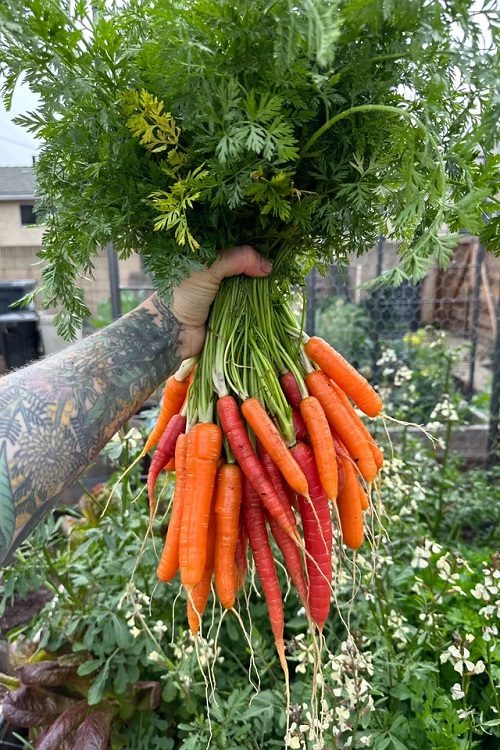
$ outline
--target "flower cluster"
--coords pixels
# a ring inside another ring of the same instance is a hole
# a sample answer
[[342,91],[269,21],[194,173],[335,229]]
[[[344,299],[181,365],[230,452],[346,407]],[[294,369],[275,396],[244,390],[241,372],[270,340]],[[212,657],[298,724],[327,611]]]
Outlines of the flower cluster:
[[468,647],[474,640],[473,634],[467,634],[463,640],[460,635],[456,634],[454,638],[455,642],[447,648],[445,652],[441,654],[440,659],[441,663],[451,662],[455,671],[462,675],[466,674],[471,675],[480,674],[485,671],[485,663],[480,659],[475,663],[471,659],[471,653]]
[[[370,652],[360,650],[351,635],[341,645],[340,651],[337,655],[329,654],[327,663],[317,681],[319,685],[335,686],[330,690],[333,699],[330,707],[324,698],[321,702],[319,716],[313,716],[306,703],[295,714],[286,737],[286,747],[297,749],[310,747],[314,750],[321,750],[326,747],[324,734],[327,730],[335,739],[335,746],[348,748],[357,743],[357,747],[370,746],[371,738],[364,734],[354,737],[352,733],[356,718],[374,709],[374,703],[371,694],[371,686],[367,679],[373,674],[372,656]],[[297,671],[305,672],[308,664],[314,664],[314,653],[299,635],[293,642],[299,664]]]

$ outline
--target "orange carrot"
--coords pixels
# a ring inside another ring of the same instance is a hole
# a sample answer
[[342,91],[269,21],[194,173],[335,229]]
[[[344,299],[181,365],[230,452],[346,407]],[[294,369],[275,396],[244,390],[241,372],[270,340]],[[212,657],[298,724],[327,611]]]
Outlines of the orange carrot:
[[363,511],[368,510],[370,506],[368,497],[366,492],[358,478],[359,490],[359,495],[361,508]]
[[384,459],[383,453],[382,453],[365,424],[356,412],[344,391],[332,380],[332,384],[337,394],[342,401],[346,408],[352,416],[359,428],[363,433],[369,445],[373,455],[378,470],[382,467]]
[[254,398],[247,398],[242,405],[242,413],[258,439],[279,469],[288,483],[297,493],[308,496],[308,490],[306,477],[290,452],[282,436],[258,399]]
[[218,425],[207,423],[198,423],[189,431],[186,461],[186,483],[179,541],[179,558],[182,584],[191,592],[200,581],[204,572],[207,544],[207,534],[217,469],[217,465],[222,446],[222,433]]
[[178,436],[175,452],[175,457],[177,468],[175,485],[171,515],[164,547],[160,561],[157,570],[157,575],[160,580],[166,582],[170,581],[176,574],[179,568],[179,537],[183,505],[183,497],[185,489],[186,479],[186,457],[188,437],[185,433]]
[[237,587],[235,557],[239,531],[239,521],[242,496],[242,473],[240,467],[236,464],[224,464],[218,471],[215,505],[216,531],[215,560],[214,573],[216,590],[221,604],[227,609],[233,609]]
[[172,417],[180,412],[184,402],[189,385],[187,380],[179,381],[174,373],[167,381],[164,390],[162,403],[159,415],[156,423],[144,446],[143,453],[148,452],[158,442]]
[[342,459],[346,477],[345,485],[337,497],[337,505],[340,521],[343,540],[347,547],[354,550],[359,548],[362,544],[364,539],[363,520],[360,498],[359,486],[359,481],[355,470],[351,462],[346,459]]
[[192,600],[188,596],[187,609],[188,622],[192,634],[196,637],[201,625],[201,617],[205,610],[211,588],[211,581],[214,567],[215,547],[216,538],[215,531],[215,516],[213,509],[210,517],[207,535],[207,543],[204,568],[200,582],[196,585],[192,592]]
[[371,417],[377,416],[382,411],[382,402],[378,394],[363,376],[323,339],[316,337],[312,337],[305,346],[306,353],[329,377],[337,383],[365,414]]
[[368,481],[372,481],[377,473],[377,469],[372,452],[364,436],[352,416],[338,397],[331,381],[321,369],[310,373],[305,378],[307,386],[311,394],[317,397],[323,408],[329,422],[344,443],[362,475]]
[[335,447],[333,441],[329,424],[323,408],[319,400],[314,395],[301,400],[300,410],[308,431],[312,448],[314,453],[322,487],[331,500],[335,500],[338,492],[338,476]]
[[244,526],[242,509],[240,509],[239,529],[236,549],[235,552],[235,562],[236,574],[237,590],[240,590],[244,586],[248,563],[247,559],[248,543],[248,538]]

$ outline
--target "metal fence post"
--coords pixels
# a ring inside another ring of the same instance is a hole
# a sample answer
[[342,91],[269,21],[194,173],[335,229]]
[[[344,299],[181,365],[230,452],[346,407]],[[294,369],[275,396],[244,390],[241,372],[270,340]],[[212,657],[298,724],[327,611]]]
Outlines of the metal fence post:
[[474,293],[473,321],[472,326],[471,345],[469,375],[469,379],[467,391],[467,399],[470,403],[474,390],[475,365],[476,363],[478,335],[480,309],[481,279],[482,266],[485,258],[485,247],[481,242],[478,248],[476,260],[476,269]]
[[486,468],[490,469],[500,462],[500,435],[499,430],[500,424],[500,294],[499,294],[497,306],[495,343],[493,357],[493,378],[490,407],[490,418],[487,449]]
[[[374,384],[378,383],[380,367],[377,364],[380,358],[380,341],[379,326],[375,325],[372,329],[373,348],[372,361],[372,375],[371,379]],[[377,245],[376,276],[378,278],[382,275],[383,271],[384,253],[385,237],[380,234]],[[378,304],[377,300],[379,294],[378,290],[373,293],[372,298],[376,304]]]
[[306,319],[305,323],[306,327],[306,331],[309,336],[314,336],[316,327],[316,293],[317,271],[316,267],[313,267],[311,271],[308,275],[306,281],[307,298],[306,301]]
[[108,265],[110,285],[111,305],[112,319],[117,320],[122,314],[121,298],[119,272],[118,258],[114,250],[112,241],[107,246]]

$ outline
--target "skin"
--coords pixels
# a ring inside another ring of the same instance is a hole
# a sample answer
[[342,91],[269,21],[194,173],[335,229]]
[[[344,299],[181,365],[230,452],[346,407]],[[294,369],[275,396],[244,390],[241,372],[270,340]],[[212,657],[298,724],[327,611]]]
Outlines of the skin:
[[223,278],[243,273],[255,277],[264,277],[271,271],[270,264],[251,247],[241,246],[224,252],[210,268],[194,273],[174,290],[172,306],[168,306],[155,294],[134,310],[106,328],[59,353],[3,377],[0,381],[0,562],[8,563],[14,551],[49,510],[59,494],[72,484],[126,421],[137,412],[154,390],[186,359],[201,352],[209,309]]

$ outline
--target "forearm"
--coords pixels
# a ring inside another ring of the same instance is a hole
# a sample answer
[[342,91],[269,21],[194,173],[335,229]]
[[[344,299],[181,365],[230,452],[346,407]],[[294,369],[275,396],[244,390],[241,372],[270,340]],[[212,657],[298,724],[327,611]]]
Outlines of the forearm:
[[75,344],[64,351],[0,379],[0,562],[5,561],[49,508],[52,500],[76,479],[118,429],[132,416],[148,397],[190,352],[183,341],[183,333],[177,319],[155,295],[134,311],[100,332]]

